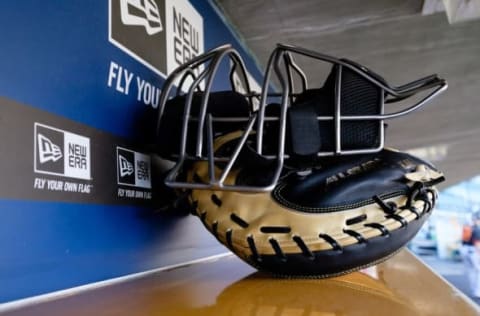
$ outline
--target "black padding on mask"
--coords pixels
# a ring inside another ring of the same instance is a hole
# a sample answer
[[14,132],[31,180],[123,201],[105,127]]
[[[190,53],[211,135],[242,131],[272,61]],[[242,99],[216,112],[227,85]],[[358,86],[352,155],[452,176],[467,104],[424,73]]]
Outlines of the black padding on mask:
[[290,135],[292,140],[291,145],[291,149],[296,155],[304,157],[314,155],[321,149],[321,136],[315,107],[307,104],[293,107],[292,106],[288,112],[288,120]]
[[[350,69],[343,67],[341,85],[341,115],[380,115],[383,104],[382,96],[383,90],[376,85]],[[380,143],[380,135],[381,121],[341,121],[341,150],[372,149],[379,147]],[[305,91],[297,97],[289,112],[298,108],[314,108],[317,116],[333,116],[335,109],[335,83],[336,79],[337,65],[335,65],[329,75],[323,87],[319,89],[311,89]],[[318,121],[318,131],[322,151],[335,151],[335,126],[334,121]],[[314,150],[318,146],[318,142],[308,142],[303,139],[297,139],[295,130],[301,128],[291,125],[289,133],[289,141],[291,144],[291,154],[299,156],[302,156],[302,152],[309,152]],[[310,120],[303,122],[298,120],[289,122],[301,125],[303,124],[310,125]],[[317,132],[312,132],[311,135],[313,137]],[[306,143],[310,148],[304,148]],[[303,149],[298,151],[299,146]],[[301,144],[297,146],[296,142]]]
[[[179,153],[180,149],[182,124],[185,106],[186,96],[182,95],[174,98],[166,102],[163,114],[160,122],[159,131],[157,138],[157,147],[160,155],[167,158]],[[245,96],[233,91],[210,92],[207,107],[207,114],[211,114],[214,117],[248,117],[250,112],[250,106]],[[198,126],[197,122],[191,121],[188,126],[187,141],[187,153],[193,154],[197,136],[197,130]],[[215,133],[226,133],[240,129],[246,124],[244,123],[231,123],[217,122],[213,124]],[[190,117],[198,117],[204,92],[195,92],[192,100],[190,112]],[[204,141],[207,137],[205,131]],[[204,130],[206,131],[206,120]]]
[[377,80],[379,82],[383,84],[388,86],[388,84],[387,82],[382,76],[368,68],[354,61],[344,58],[340,59],[340,60],[353,66],[366,73],[370,76]]

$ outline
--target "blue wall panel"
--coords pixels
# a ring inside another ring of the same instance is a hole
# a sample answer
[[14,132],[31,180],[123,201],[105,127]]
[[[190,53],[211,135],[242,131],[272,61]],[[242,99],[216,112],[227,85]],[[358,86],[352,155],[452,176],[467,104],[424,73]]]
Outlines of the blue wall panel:
[[[0,179],[0,303],[90,283],[202,257],[226,251],[204,229],[196,218],[185,216],[150,215],[150,208],[131,205],[111,205],[103,201],[90,200],[86,204],[65,198],[57,199],[52,194],[40,199],[8,193],[9,181],[22,184],[32,190],[33,159],[29,156],[25,163],[12,161],[17,149],[0,144],[0,164],[19,170],[19,177],[6,176]],[[109,1],[90,0],[74,1],[41,1],[25,0],[0,2],[0,97],[63,120],[78,130],[83,126],[94,129],[98,135],[103,133],[129,141],[134,145],[142,140],[135,127],[136,119],[144,114],[149,107],[137,100],[135,93],[126,96],[107,85],[110,63],[114,62],[161,88],[164,78],[130,56],[109,41]],[[220,44],[232,43],[241,53],[251,74],[260,82],[260,71],[215,10],[211,2],[199,0],[190,2],[203,19],[205,51]],[[31,135],[31,131],[26,132],[13,129],[0,135],[0,143],[17,142],[19,152],[23,151],[22,145],[32,147],[33,140],[23,135]],[[21,118],[9,116],[6,104],[0,104],[0,131],[7,121]],[[216,80],[215,89],[225,88],[224,81]],[[97,186],[93,190],[109,190],[107,186]],[[102,149],[92,146],[93,151]]]
[[[133,134],[132,115],[142,111],[144,104],[137,101],[135,94],[125,96],[108,87],[107,84],[110,61],[118,63],[146,80],[157,83],[160,88],[163,82],[162,78],[109,42],[108,37],[108,1],[89,0],[75,1],[42,1],[27,0],[0,3],[0,71],[0,95],[7,97],[121,136],[129,137]],[[203,17],[205,40],[205,51],[229,42],[242,53],[247,67],[257,81],[261,83],[261,75],[257,66],[214,10],[210,1],[197,0],[191,3]],[[216,89],[229,88],[220,80],[216,80]]]

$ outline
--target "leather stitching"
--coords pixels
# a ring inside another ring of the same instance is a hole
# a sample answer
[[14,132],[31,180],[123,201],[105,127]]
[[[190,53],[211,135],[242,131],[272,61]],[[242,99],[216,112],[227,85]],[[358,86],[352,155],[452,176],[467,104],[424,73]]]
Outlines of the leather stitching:
[[[373,202],[370,200],[366,200],[354,203],[339,206],[321,207],[320,208],[314,207],[306,207],[289,201],[282,196],[281,192],[285,187],[287,183],[283,183],[276,188],[272,193],[273,197],[281,204],[287,207],[298,211],[318,213],[324,213],[340,211],[356,208],[368,205]],[[380,198],[385,199],[396,197],[402,195],[406,193],[405,191],[394,191],[392,192],[386,193],[379,196]]]

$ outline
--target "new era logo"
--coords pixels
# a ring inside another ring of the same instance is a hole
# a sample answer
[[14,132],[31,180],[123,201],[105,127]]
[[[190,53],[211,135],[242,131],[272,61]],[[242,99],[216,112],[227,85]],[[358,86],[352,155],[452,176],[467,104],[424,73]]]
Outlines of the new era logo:
[[139,26],[143,26],[148,35],[153,35],[162,31],[163,29],[160,13],[158,6],[154,0],[120,0],[120,7],[121,19],[122,23],[126,25]]
[[61,148],[57,145],[56,146],[53,142],[43,135],[39,133],[38,135],[37,133],[38,142],[37,142],[39,149],[39,160],[41,164],[51,161],[55,162],[62,158],[63,156]]
[[34,126],[34,172],[39,173],[69,177],[73,178],[91,180],[90,146],[90,138],[39,123],[35,123]]
[[150,156],[145,154],[120,147],[117,147],[117,183],[120,185],[124,185],[150,189],[151,187],[151,163]]
[[129,162],[126,158],[119,154],[118,157],[119,161],[120,177],[124,178],[123,177],[131,175],[134,173],[133,163]]
[[188,0],[109,0],[109,41],[141,63],[161,76],[166,76],[179,66],[204,52],[204,41],[203,18]]

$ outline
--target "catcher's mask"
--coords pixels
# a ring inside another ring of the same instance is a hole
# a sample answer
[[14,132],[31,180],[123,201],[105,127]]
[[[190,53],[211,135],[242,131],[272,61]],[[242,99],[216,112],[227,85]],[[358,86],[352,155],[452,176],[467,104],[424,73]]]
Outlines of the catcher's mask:
[[[269,58],[261,92],[251,92],[248,74],[239,53],[229,45],[221,46],[193,59],[176,69],[166,80],[160,98],[158,115],[157,136],[159,154],[164,158],[177,161],[175,165],[166,177],[166,184],[174,188],[249,191],[260,192],[273,190],[286,166],[298,170],[307,169],[315,165],[320,157],[371,153],[380,151],[384,145],[384,120],[402,116],[418,109],[447,88],[447,82],[436,75],[431,75],[397,87],[392,87],[382,77],[363,66],[346,59],[340,59],[301,48],[279,44]],[[298,56],[332,64],[330,72],[321,87],[309,88],[306,75],[293,59]],[[266,180],[257,185],[247,185],[225,180],[236,166],[253,168],[265,173]],[[385,113],[383,105],[403,100],[423,90],[432,90],[428,95],[416,103],[396,112]],[[195,179],[186,175],[185,170],[195,161],[208,161],[209,179]],[[227,64],[230,87],[228,91],[210,91],[220,69],[224,69]],[[272,73],[276,76],[280,92],[273,92]],[[300,91],[295,90],[295,83],[299,83]]]

